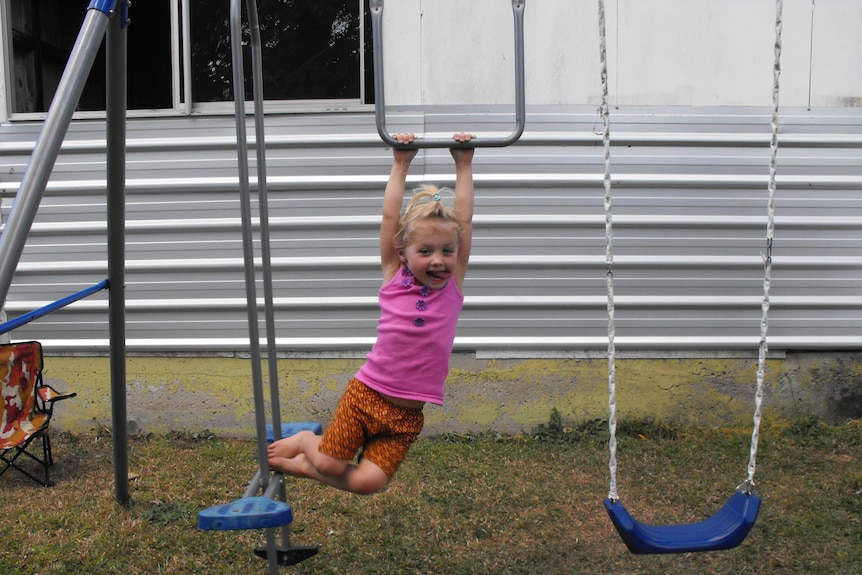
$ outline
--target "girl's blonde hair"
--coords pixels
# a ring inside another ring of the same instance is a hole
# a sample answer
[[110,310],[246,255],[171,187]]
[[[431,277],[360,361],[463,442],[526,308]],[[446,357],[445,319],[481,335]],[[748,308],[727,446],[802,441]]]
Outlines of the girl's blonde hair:
[[399,226],[392,244],[398,249],[407,247],[415,222],[429,218],[453,221],[457,226],[457,238],[460,243],[463,226],[455,209],[444,203],[444,199],[454,198],[454,196],[449,188],[439,188],[432,184],[424,184],[415,190],[413,196],[399,218]]

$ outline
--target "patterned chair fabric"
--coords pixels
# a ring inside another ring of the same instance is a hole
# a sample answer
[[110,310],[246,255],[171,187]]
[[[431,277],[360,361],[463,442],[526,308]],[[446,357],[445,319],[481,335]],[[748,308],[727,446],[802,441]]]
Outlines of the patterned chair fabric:
[[[0,477],[10,469],[15,469],[43,486],[51,486],[49,467],[53,465],[53,460],[48,426],[53,412],[54,401],[76,397],[76,393],[60,393],[42,382],[43,356],[40,342],[22,342],[0,345],[0,388],[3,402],[0,417]],[[20,457],[35,461],[40,469],[41,477],[21,465]]]

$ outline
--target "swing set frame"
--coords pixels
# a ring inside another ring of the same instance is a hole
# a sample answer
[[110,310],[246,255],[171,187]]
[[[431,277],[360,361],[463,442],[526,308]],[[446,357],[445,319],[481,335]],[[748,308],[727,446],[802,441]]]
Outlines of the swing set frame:
[[[317,553],[317,546],[294,546],[290,541],[291,510],[287,501],[284,477],[268,469],[266,444],[300,428],[308,429],[308,424],[284,424],[280,421],[268,221],[260,28],[255,0],[247,1],[252,56],[258,203],[272,422],[266,421],[258,321],[255,265],[243,76],[241,0],[231,0],[230,20],[245,277],[259,468],[240,500],[200,512],[201,529],[266,529],[266,547],[254,551],[268,560],[271,574],[277,573],[279,566],[295,564]],[[670,553],[724,549],[741,544],[754,524],[761,502],[753,491],[766,355],[777,147],[782,0],[776,0],[776,31],[767,238],[755,412],[748,475],[719,513],[699,523],[653,527],[635,520],[622,504],[616,491],[615,395],[612,220],[608,105],[604,21],[604,0],[599,0],[602,71],[602,116],[604,124],[606,234],[607,238],[609,403],[611,489],[604,504],[625,544],[635,553]],[[0,301],[5,300],[35,212],[102,36],[107,32],[109,80],[125,76],[124,32],[128,21],[128,0],[92,0],[79,37],[48,113],[0,243]],[[128,458],[125,448],[125,377],[123,264],[124,138],[125,83],[108,100],[109,270],[110,299],[112,408],[115,445],[115,491],[119,502],[128,502]],[[512,0],[515,44],[515,104],[513,132],[503,138],[478,136],[469,143],[469,147],[504,147],[518,142],[525,128],[524,18],[525,0]],[[380,138],[390,146],[400,146],[386,130],[382,28],[383,0],[370,0],[373,29],[376,97],[375,116]],[[419,138],[407,147],[438,148],[458,146],[449,139]],[[108,29],[108,20],[115,15],[116,26]]]

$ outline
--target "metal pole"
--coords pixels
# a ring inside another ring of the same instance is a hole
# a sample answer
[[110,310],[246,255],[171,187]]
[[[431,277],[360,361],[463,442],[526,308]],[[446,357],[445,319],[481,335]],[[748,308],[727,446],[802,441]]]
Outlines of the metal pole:
[[128,0],[120,0],[122,7],[107,31],[106,70],[107,102],[106,106],[107,170],[107,217],[110,365],[115,497],[120,504],[128,504],[130,497],[128,475],[126,367],[125,316],[125,168],[126,146],[127,72],[127,46]]
[[[272,270],[271,259],[267,180],[266,173],[266,151],[263,94],[262,45],[260,35],[260,28],[256,0],[248,0],[247,8],[250,27],[255,129],[255,145],[257,168],[257,178],[258,204],[263,282],[265,321],[270,399],[272,413],[271,417],[274,441],[281,439],[281,429],[280,396],[278,382],[278,368]],[[277,543],[274,529],[267,529],[266,534],[268,557],[272,561]],[[290,548],[290,528],[286,524],[280,530],[282,549]],[[285,482],[281,479],[277,479],[278,498],[282,501],[287,501]]]
[[261,481],[263,489],[269,484],[269,469],[267,455],[265,409],[263,391],[260,345],[257,305],[253,237],[246,129],[245,121],[244,82],[242,59],[242,38],[240,5],[239,0],[231,0],[231,14],[230,25],[233,68],[233,84],[236,120],[238,167],[245,279],[250,351],[257,437],[258,460],[261,471]]
[[270,394],[274,440],[281,439],[281,421],[279,391],[278,387],[276,335],[274,315],[274,304],[269,221],[264,120],[262,52],[256,0],[249,0],[247,7],[250,25],[253,74],[254,115],[255,125],[255,149],[256,153],[258,202],[265,313]]
[[[251,204],[249,180],[247,140],[245,121],[245,102],[240,5],[239,0],[231,0],[231,40],[233,71],[233,83],[236,120],[239,179],[242,219],[245,277],[249,330],[259,469],[261,487],[266,491],[270,481],[270,472],[267,455],[265,405],[263,387],[255,281],[256,277],[254,265],[253,234],[251,219]],[[249,17],[251,26],[256,126],[256,154],[259,174],[258,191],[261,224],[263,231],[267,229],[263,219],[268,216],[265,205],[266,197],[263,130],[262,89],[260,42],[255,0],[250,0],[248,4]],[[270,528],[265,530],[269,575],[278,575],[279,568],[276,547],[276,529]],[[264,283],[271,282],[271,275],[268,270],[268,237],[261,233]],[[271,381],[276,381],[274,342],[268,331],[271,327],[269,319],[267,321],[270,360],[269,367]],[[267,301],[267,318],[272,314],[271,304]],[[281,432],[273,426],[273,434]]]
[[53,99],[10,212],[0,240],[0,304],[5,302],[29,232],[64,138],[105,32],[108,22],[108,14],[116,0],[105,5],[93,2],[88,10]]

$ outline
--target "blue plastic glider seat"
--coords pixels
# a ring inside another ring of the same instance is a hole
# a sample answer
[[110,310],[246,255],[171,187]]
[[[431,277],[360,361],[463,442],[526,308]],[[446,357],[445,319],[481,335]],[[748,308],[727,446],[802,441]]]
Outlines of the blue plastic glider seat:
[[758,496],[737,491],[715,515],[703,521],[689,524],[654,526],[642,523],[634,519],[619,500],[604,499],[604,505],[619,534],[631,552],[637,554],[679,553],[720,550],[733,548],[741,543],[754,525],[759,509],[761,500]]
[[232,530],[261,529],[279,527],[290,524],[293,520],[291,507],[287,503],[260,496],[261,497],[244,497],[230,503],[214,506],[198,512],[198,527],[203,530]]
[[[322,435],[322,425],[318,422],[287,422],[281,424],[281,437],[284,438],[289,437],[301,431],[311,431],[317,435]],[[267,423],[266,428],[267,442],[271,443],[274,441],[273,426]]]
[[[217,505],[198,512],[198,527],[203,530],[233,530],[260,529],[280,527],[290,524],[293,520],[291,507],[288,503],[274,500],[268,497],[259,496],[241,498],[230,503]],[[308,429],[318,435],[322,433],[322,427],[320,423],[314,422],[293,422],[281,424],[282,437],[287,437]],[[267,442],[273,442],[273,425],[266,425]]]

